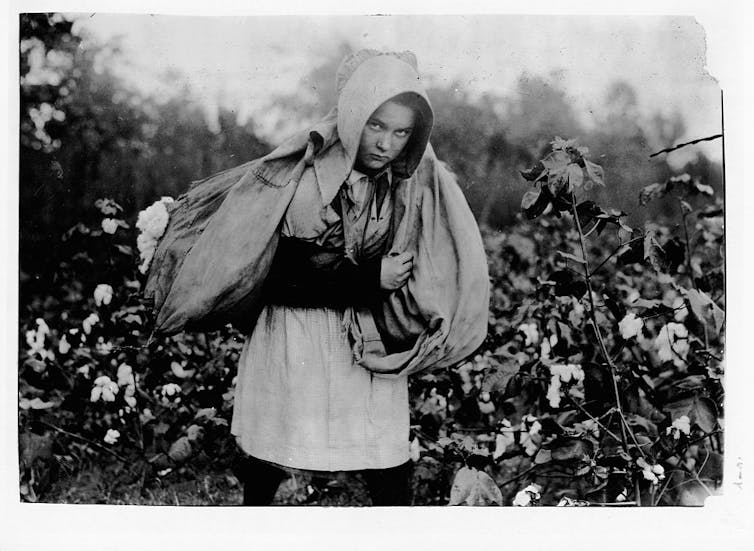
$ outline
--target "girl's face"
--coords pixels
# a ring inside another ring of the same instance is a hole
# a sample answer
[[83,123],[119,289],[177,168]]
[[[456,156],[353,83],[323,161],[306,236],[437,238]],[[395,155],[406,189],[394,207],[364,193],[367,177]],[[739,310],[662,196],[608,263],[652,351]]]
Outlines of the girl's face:
[[409,140],[414,128],[415,120],[415,113],[411,108],[389,100],[384,103],[370,116],[363,130],[357,155],[357,160],[360,165],[371,170],[379,170],[395,160],[401,153]]

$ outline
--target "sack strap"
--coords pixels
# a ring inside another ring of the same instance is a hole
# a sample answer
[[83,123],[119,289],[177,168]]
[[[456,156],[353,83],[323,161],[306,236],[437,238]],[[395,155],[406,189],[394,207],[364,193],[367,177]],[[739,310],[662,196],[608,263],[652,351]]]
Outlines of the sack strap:
[[366,307],[360,307],[355,310],[356,318],[361,334],[363,341],[363,356],[383,357],[387,354],[378,330],[372,313],[370,309]]

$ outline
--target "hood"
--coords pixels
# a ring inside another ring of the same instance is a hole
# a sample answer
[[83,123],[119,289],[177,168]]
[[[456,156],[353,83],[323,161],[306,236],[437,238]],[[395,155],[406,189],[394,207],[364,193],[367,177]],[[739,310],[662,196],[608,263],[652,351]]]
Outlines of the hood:
[[344,150],[349,169],[353,167],[358,150],[363,129],[368,119],[380,105],[399,94],[412,93],[417,96],[421,111],[412,136],[401,156],[391,164],[394,174],[400,178],[407,178],[414,172],[427,147],[434,119],[433,112],[423,87],[420,75],[409,63],[391,55],[382,54],[371,57],[360,63],[343,87],[340,93],[337,106],[337,126],[338,134]]

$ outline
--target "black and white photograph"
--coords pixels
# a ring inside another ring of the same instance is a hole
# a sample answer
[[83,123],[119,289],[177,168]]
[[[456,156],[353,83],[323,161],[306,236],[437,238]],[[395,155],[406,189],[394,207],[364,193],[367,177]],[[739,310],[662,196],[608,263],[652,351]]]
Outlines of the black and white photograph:
[[[689,526],[676,542],[690,549],[716,531],[721,508],[743,499],[747,415],[730,407],[746,393],[744,247],[737,213],[752,206],[741,192],[741,89],[729,87],[710,66],[711,55],[745,67],[750,60],[731,32],[722,54],[695,10],[630,12],[440,13],[377,9],[304,13],[157,9],[102,2],[102,8],[16,2],[9,18],[9,190],[9,256],[7,346],[7,498],[21,514],[163,515],[196,519],[269,519],[284,535],[260,548],[291,548],[298,540],[282,526],[316,514],[348,515],[368,524],[415,514],[441,532],[473,510],[484,533],[523,522],[559,530],[565,516],[589,527],[601,518],[658,519],[683,511],[710,522],[698,538]],[[747,548],[753,534],[745,523],[731,520],[734,528],[718,536],[724,549]],[[8,538],[9,549],[35,548],[17,534]],[[670,532],[651,540],[674,549]],[[342,547],[371,550],[374,540]]]

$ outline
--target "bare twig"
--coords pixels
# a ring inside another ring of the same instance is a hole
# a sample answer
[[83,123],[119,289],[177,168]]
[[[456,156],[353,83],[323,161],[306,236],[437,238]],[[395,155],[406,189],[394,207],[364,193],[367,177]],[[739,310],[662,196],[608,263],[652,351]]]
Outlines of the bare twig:
[[650,158],[654,157],[663,153],[668,153],[690,145],[693,145],[705,141],[711,141],[723,137],[723,134],[717,134],[710,136],[706,137],[679,144],[675,146],[669,148],[663,149],[654,153],[650,154]]

